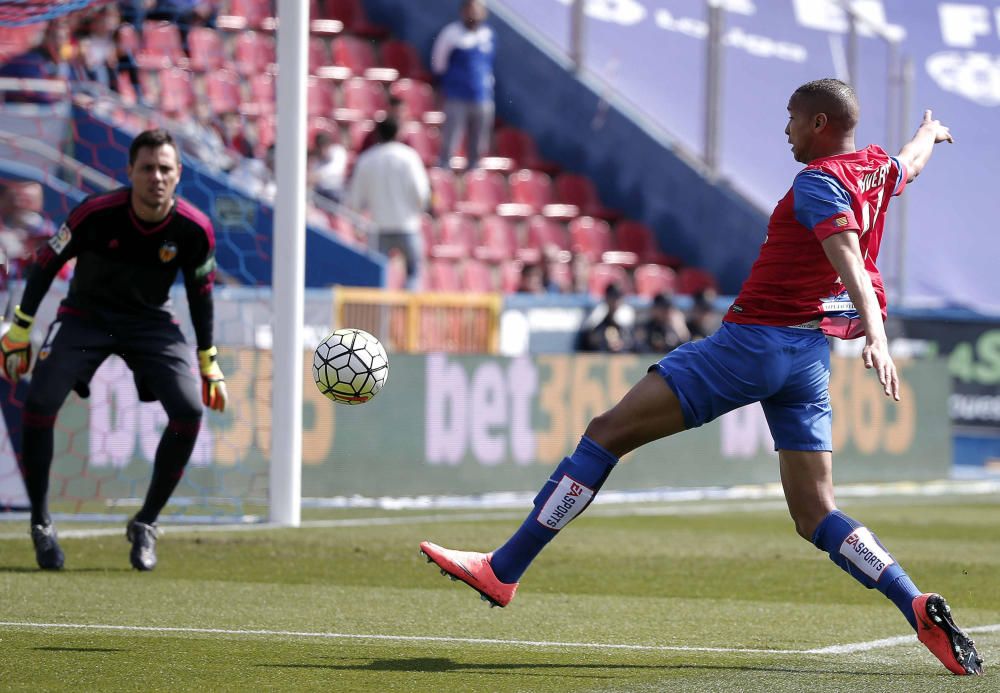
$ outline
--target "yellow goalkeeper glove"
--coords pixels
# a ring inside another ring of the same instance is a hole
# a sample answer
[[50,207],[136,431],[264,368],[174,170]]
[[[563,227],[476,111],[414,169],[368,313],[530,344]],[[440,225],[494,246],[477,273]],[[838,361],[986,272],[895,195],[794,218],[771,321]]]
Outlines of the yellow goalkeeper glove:
[[30,330],[35,318],[21,311],[20,306],[15,306],[13,324],[0,341],[0,353],[3,359],[2,376],[14,385],[29,370],[31,358]]
[[224,411],[228,398],[223,374],[217,362],[218,349],[213,346],[208,349],[198,351],[199,366],[202,382],[202,395],[203,403],[209,408],[220,412]]

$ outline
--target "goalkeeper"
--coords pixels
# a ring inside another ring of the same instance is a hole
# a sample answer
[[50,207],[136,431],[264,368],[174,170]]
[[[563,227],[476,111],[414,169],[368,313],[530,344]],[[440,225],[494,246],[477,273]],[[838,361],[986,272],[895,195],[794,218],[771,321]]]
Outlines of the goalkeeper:
[[[203,405],[222,412],[227,400],[223,375],[216,361],[213,333],[214,232],[210,220],[190,203],[174,196],[181,172],[178,149],[169,133],[161,129],[144,131],[131,142],[127,172],[130,186],[90,197],[73,209],[56,235],[39,250],[28,273],[26,286],[11,327],[0,341],[3,376],[15,384],[31,367],[30,333],[36,312],[59,269],[73,257],[77,261],[69,289],[40,347],[23,410],[22,469],[31,506],[31,534],[39,567],[57,571],[65,561],[48,511],[47,497],[56,415],[72,389],[86,398],[89,382],[100,364],[113,353],[121,357],[132,371],[141,401],[160,401],[169,418],[156,452],[151,482],[142,509],[127,523],[126,536],[131,543],[130,560],[133,567],[147,572],[156,566],[157,517],[178,483],[193,450],[201,422]],[[189,348],[171,312],[168,293],[181,269],[197,341],[201,388],[191,368]]]

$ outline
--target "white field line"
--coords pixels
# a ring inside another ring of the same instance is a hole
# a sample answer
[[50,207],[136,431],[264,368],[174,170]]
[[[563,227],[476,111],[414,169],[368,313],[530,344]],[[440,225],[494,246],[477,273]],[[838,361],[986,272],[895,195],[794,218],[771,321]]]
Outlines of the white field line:
[[[526,505],[525,510],[459,513],[435,513],[427,515],[392,516],[301,521],[300,528],[329,528],[362,527],[500,520],[522,520],[528,511]],[[785,508],[784,501],[761,500],[756,502],[734,502],[700,503],[660,506],[647,505],[593,508],[588,513],[588,517],[605,517],[707,514],[722,512],[747,512]],[[169,534],[220,532],[239,532],[283,529],[285,526],[269,523],[238,524],[168,525]],[[124,535],[124,525],[107,528],[75,529],[58,529],[59,538],[87,538]],[[29,535],[26,527],[23,532],[0,532],[0,540],[23,540]]]
[[[9,622],[0,621],[0,627],[23,629],[57,629],[165,634],[193,634],[284,637],[327,639],[433,643],[479,645],[503,645],[515,647],[538,647],[549,648],[663,652],[696,652],[753,654],[808,655],[843,654],[866,651],[915,642],[915,635],[901,636],[866,642],[848,644],[803,650],[785,649],[737,648],[600,643],[541,641],[483,638],[467,638],[436,636],[416,636],[381,634],[361,634],[255,629],[233,629],[186,627],[135,626],[103,624]],[[971,633],[1000,631],[1000,623],[967,629]]]

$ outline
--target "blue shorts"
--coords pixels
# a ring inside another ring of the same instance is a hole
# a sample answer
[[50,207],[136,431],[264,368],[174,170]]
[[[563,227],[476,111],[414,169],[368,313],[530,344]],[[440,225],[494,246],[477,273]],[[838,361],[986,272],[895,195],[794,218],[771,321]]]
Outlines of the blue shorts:
[[777,450],[832,451],[832,413],[828,389],[830,370],[829,346],[825,335],[819,331],[724,322],[718,331],[706,339],[685,344],[671,352],[648,370],[660,372],[680,400],[685,421],[689,428],[698,427],[729,411],[754,402],[761,402]]

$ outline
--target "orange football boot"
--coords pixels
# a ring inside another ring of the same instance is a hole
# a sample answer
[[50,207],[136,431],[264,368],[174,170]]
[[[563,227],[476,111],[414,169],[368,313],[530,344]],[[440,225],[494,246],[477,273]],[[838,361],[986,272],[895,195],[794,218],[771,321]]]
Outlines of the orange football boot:
[[957,675],[983,675],[983,661],[977,651],[973,640],[955,624],[951,616],[951,611],[944,598],[934,593],[925,593],[915,598],[912,604],[918,627],[917,631],[918,639],[952,672]]
[[460,580],[480,593],[482,600],[491,602],[491,606],[505,607],[513,599],[519,583],[503,583],[495,575],[490,564],[491,553],[487,554],[446,549],[433,543],[425,541],[420,543],[420,552],[431,562],[435,563],[441,570],[442,575],[450,576],[452,580]]

